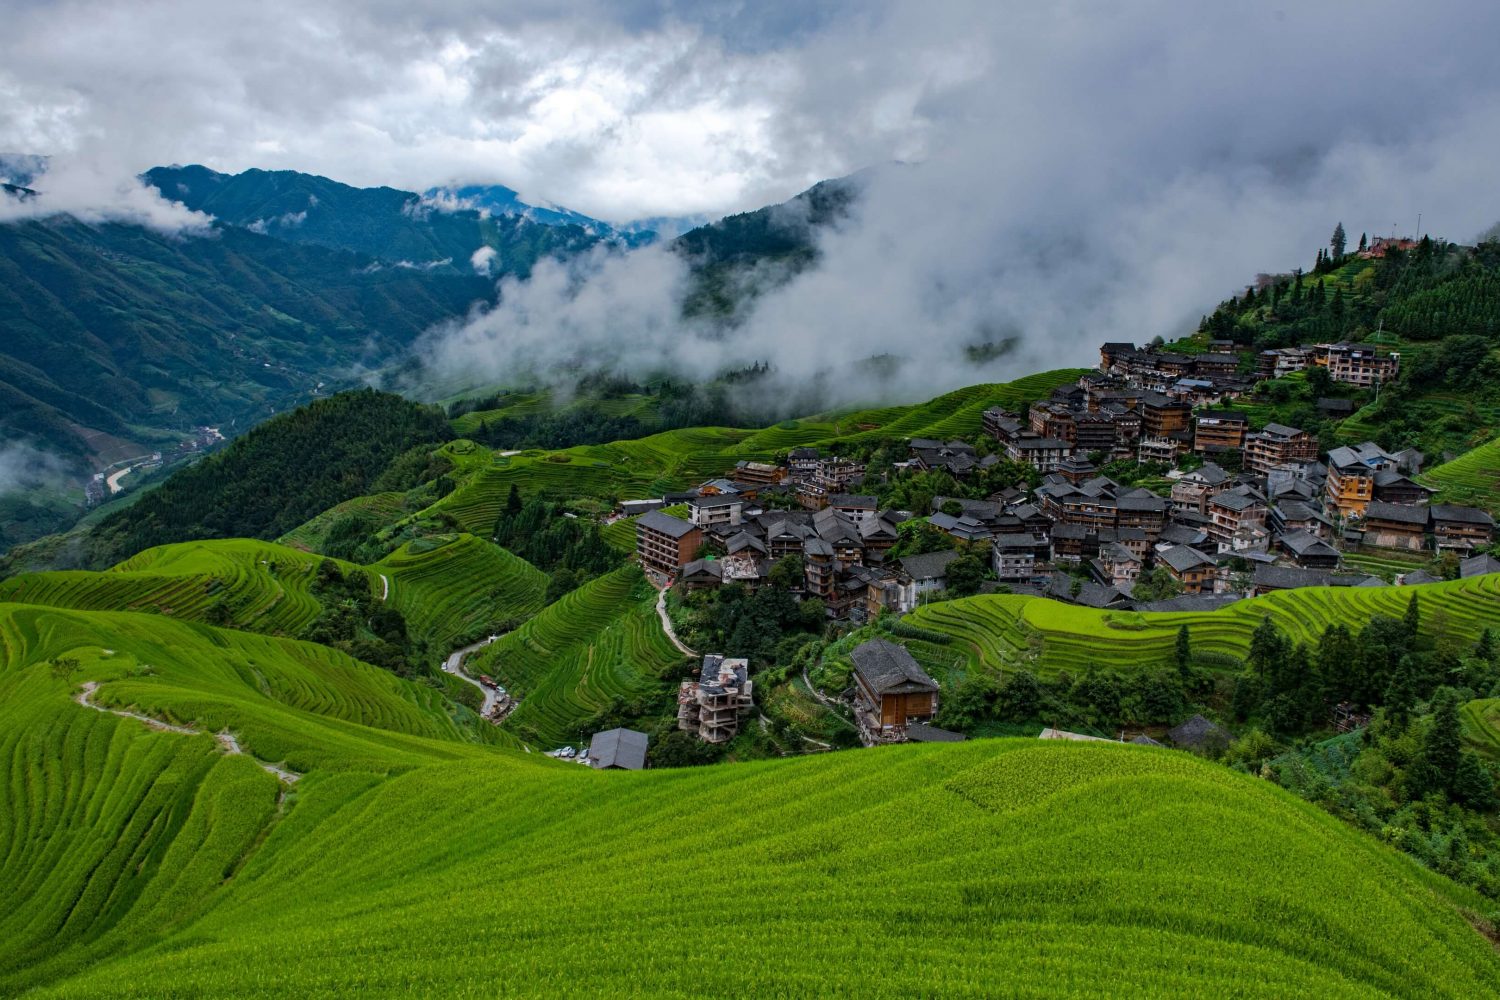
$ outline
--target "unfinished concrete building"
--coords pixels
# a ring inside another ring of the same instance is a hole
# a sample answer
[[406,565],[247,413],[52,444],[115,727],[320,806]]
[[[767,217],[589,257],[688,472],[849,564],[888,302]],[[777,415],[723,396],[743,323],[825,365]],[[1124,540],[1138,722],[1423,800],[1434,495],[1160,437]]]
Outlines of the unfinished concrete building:
[[753,683],[748,676],[748,660],[741,658],[730,659],[718,654],[709,654],[704,657],[699,680],[682,682],[678,697],[678,725],[681,730],[696,733],[700,739],[712,743],[724,743],[737,734],[741,717],[749,712],[752,706]]

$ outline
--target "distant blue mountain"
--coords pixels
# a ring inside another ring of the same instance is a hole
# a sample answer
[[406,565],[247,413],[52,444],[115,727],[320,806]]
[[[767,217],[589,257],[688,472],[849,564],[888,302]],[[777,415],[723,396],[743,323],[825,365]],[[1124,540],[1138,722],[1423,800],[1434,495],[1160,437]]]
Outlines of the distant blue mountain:
[[646,245],[660,238],[670,239],[708,222],[707,217],[656,217],[619,224],[613,224],[562,207],[535,205],[522,200],[517,191],[503,185],[465,185],[430,189],[423,196],[431,200],[451,200],[460,205],[498,215],[514,216],[549,225],[576,225],[599,237],[616,239],[630,246]]

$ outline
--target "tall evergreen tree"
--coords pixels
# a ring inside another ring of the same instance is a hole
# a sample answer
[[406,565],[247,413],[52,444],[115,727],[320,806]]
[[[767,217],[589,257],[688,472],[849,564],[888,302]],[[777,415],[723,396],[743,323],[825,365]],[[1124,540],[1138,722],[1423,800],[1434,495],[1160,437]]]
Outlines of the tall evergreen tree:
[[1336,226],[1330,240],[1330,246],[1332,250],[1332,263],[1341,262],[1345,254],[1346,242],[1346,233],[1341,221]]
[[1457,776],[1462,748],[1461,739],[1461,725],[1458,708],[1458,694],[1452,689],[1443,689],[1434,700],[1434,712],[1424,736],[1418,764],[1413,769],[1414,798],[1433,792],[1449,792]]
[[1180,675],[1185,679],[1188,675],[1191,662],[1191,641],[1189,627],[1184,624],[1179,628],[1176,638],[1174,656],[1175,664]]
[[1409,600],[1403,621],[1409,636],[1415,638],[1418,634],[1420,626],[1420,614],[1419,595],[1414,593]]

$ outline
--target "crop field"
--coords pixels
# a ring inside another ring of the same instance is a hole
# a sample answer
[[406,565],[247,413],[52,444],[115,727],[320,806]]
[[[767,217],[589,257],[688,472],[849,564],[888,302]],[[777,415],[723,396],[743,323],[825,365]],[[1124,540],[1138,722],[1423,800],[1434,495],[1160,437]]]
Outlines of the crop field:
[[993,669],[1027,668],[1044,675],[1091,666],[1112,667],[1155,666],[1170,662],[1178,627],[1188,625],[1195,650],[1243,657],[1254,629],[1267,616],[1294,641],[1315,641],[1326,625],[1341,623],[1357,628],[1377,614],[1400,618],[1413,594],[1420,594],[1423,631],[1429,633],[1440,620],[1450,634],[1472,644],[1486,627],[1500,627],[1500,578],[1500,574],[1413,587],[1305,588],[1244,600],[1214,611],[1144,613],[1094,610],[1040,598],[1012,595],[988,595],[928,605],[908,614],[903,621],[933,636],[903,640],[918,658],[937,666],[965,664]]
[[[661,772],[601,773],[500,749],[399,774],[312,773],[278,810],[272,780],[223,757],[201,761],[193,810],[216,810],[212,845],[183,828],[170,848],[197,865],[172,880],[161,863],[113,928],[78,927],[70,951],[30,967],[7,951],[13,984],[28,975],[41,996],[453,995],[864,996],[1491,996],[1500,958],[1458,912],[1478,900],[1268,783],[1161,749],[985,740]],[[112,738],[75,736],[75,783],[52,824],[94,797],[121,814],[151,807],[194,747],[100,715],[78,725],[113,729]],[[135,940],[128,935],[189,889],[200,890],[160,936]],[[148,787],[140,803],[114,804],[128,792],[97,777],[125,765]],[[62,849],[60,880],[85,881],[83,849]],[[83,713],[58,688],[34,699],[59,712]],[[728,936],[712,961],[703,961],[705,926]],[[721,855],[737,859],[728,871],[703,867]],[[83,964],[113,945],[108,965]]]
[[1391,583],[1395,576],[1427,567],[1431,561],[1431,554],[1411,552],[1397,549],[1367,548],[1358,552],[1348,552],[1343,555],[1343,564],[1346,571],[1363,573],[1379,577]]
[[329,528],[341,515],[352,512],[363,512],[372,515],[382,524],[387,524],[399,519],[404,512],[405,494],[398,492],[388,492],[350,499],[316,516],[277,540],[280,544],[311,552],[321,551]]
[[[107,572],[65,571],[21,575],[0,581],[0,601],[99,611],[139,611],[190,621],[207,622],[216,603],[228,607],[230,627],[274,635],[302,635],[323,610],[309,589],[323,557],[277,544],[237,539],[184,543],[148,549]],[[454,640],[490,623],[527,617],[542,608],[547,576],[510,552],[469,534],[410,542],[379,563],[366,567],[339,561],[343,573],[364,575],[376,596],[384,591],[381,575],[390,581],[390,600],[406,616],[410,630],[445,653]]]
[[[0,789],[0,899],[0,996],[95,959],[138,946],[197,916],[301,795],[313,798],[303,816],[316,815],[319,789],[366,787],[378,777],[482,752],[473,734],[456,727],[437,693],[317,645],[186,624],[154,615],[76,611],[0,603],[0,757],[8,778]],[[213,732],[234,732],[245,753],[226,756],[212,738],[153,731],[139,722],[80,706],[72,698],[84,681],[99,682],[95,703]],[[308,775],[282,802],[278,780],[254,764],[258,758]],[[141,987],[162,996],[162,983]]]
[[1500,697],[1472,701],[1464,705],[1461,710],[1464,741],[1469,747],[1493,760],[1500,759]]
[[388,576],[391,582],[389,599],[406,618],[409,626],[444,653],[461,638],[490,623],[529,617],[543,608],[548,576],[519,557],[483,539],[465,534],[410,542],[368,569]]
[[429,510],[450,515],[467,531],[483,535],[491,529],[512,484],[524,494],[558,498],[638,499],[656,496],[729,472],[739,460],[766,460],[793,447],[822,445],[836,439],[854,442],[884,438],[947,437],[978,433],[983,410],[997,404],[1023,409],[1030,401],[1048,395],[1054,387],[1076,381],[1084,369],[1066,369],[1029,376],[1010,383],[971,386],[921,404],[818,416],[785,422],[766,429],[695,428],[663,432],[644,438],[547,452],[535,450],[502,458],[474,445],[476,457],[464,465],[465,482]]
[[[308,589],[322,557],[271,543],[237,539],[182,543],[149,549],[105,572],[63,571],[19,575],[0,582],[0,600],[86,610],[144,611],[185,620],[205,621],[211,608],[222,603],[235,627],[271,634],[297,635],[307,628],[322,610]],[[345,572],[365,573],[362,568],[342,563]]]
[[[1412,406],[1418,406],[1435,421],[1450,421],[1470,445],[1480,446],[1500,429],[1500,407],[1471,399],[1465,396],[1440,393],[1423,393],[1414,399]],[[1353,444],[1373,438],[1379,430],[1379,421],[1372,404],[1361,409],[1340,424],[1335,437],[1340,443]],[[1409,345],[1403,348],[1403,355],[1409,359]]]
[[629,699],[654,690],[663,701],[670,696],[657,690],[662,673],[683,659],[664,634],[654,609],[656,595],[636,566],[626,566],[603,576],[564,596],[512,633],[476,654],[468,669],[471,674],[489,673],[520,699],[520,705],[505,723],[508,730],[532,733],[549,748],[578,740],[578,725],[618,697]]
[[1452,461],[1436,466],[1418,477],[1422,483],[1440,491],[1432,500],[1437,503],[1452,503],[1478,506],[1500,516],[1500,438],[1465,453]]

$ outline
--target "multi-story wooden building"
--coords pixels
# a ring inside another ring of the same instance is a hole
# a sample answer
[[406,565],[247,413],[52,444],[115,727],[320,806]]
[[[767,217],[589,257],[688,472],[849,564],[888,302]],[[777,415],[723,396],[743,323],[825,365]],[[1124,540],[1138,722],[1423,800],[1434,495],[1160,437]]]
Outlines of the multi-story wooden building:
[[1206,512],[1210,520],[1208,531],[1210,537],[1223,549],[1233,546],[1237,536],[1243,538],[1246,532],[1265,529],[1268,507],[1266,500],[1248,488],[1242,487],[1216,494],[1206,501]]
[[1313,357],[1314,363],[1326,367],[1333,381],[1367,387],[1393,380],[1399,371],[1400,355],[1396,353],[1380,355],[1375,346],[1366,344],[1337,343],[1315,345]]
[[1495,524],[1494,519],[1485,511],[1470,507],[1450,505],[1434,505],[1430,508],[1431,528],[1437,548],[1464,551],[1488,545],[1493,541]]
[[1170,437],[1189,431],[1192,408],[1188,402],[1172,399],[1160,393],[1149,393],[1141,400],[1142,434],[1149,438],[1159,438]]
[[1193,511],[1207,515],[1207,502],[1213,496],[1228,489],[1230,485],[1229,477],[1223,468],[1212,462],[1207,462],[1198,469],[1185,473],[1173,483],[1171,494],[1172,508],[1177,511]]
[[1396,460],[1372,441],[1353,447],[1336,447],[1329,452],[1327,478],[1325,482],[1325,503],[1344,517],[1363,516],[1368,505],[1373,500],[1377,473],[1395,467]]
[[1217,584],[1218,567],[1215,561],[1196,549],[1185,545],[1179,545],[1167,549],[1158,555],[1158,561],[1181,586],[1185,594],[1195,594],[1214,593]]
[[916,662],[904,647],[886,640],[878,639],[866,642],[855,648],[850,655],[854,668],[855,714],[862,730],[875,740],[902,740],[908,725],[929,722],[938,712],[939,686]]
[[1303,430],[1274,422],[1266,424],[1264,430],[1246,435],[1244,447],[1244,464],[1246,468],[1264,474],[1280,466],[1307,464],[1317,460],[1318,448],[1316,439],[1309,433]]
[[669,575],[675,574],[693,559],[703,540],[703,530],[696,525],[658,510],[648,512],[640,517],[636,523],[637,554],[643,565]]
[[1416,551],[1424,548],[1430,512],[1425,506],[1398,504],[1369,499],[1363,510],[1363,542],[1377,546],[1392,548],[1402,548]]
[[1198,455],[1216,451],[1241,451],[1249,428],[1247,414],[1231,411],[1205,411],[1195,416],[1193,449]]

